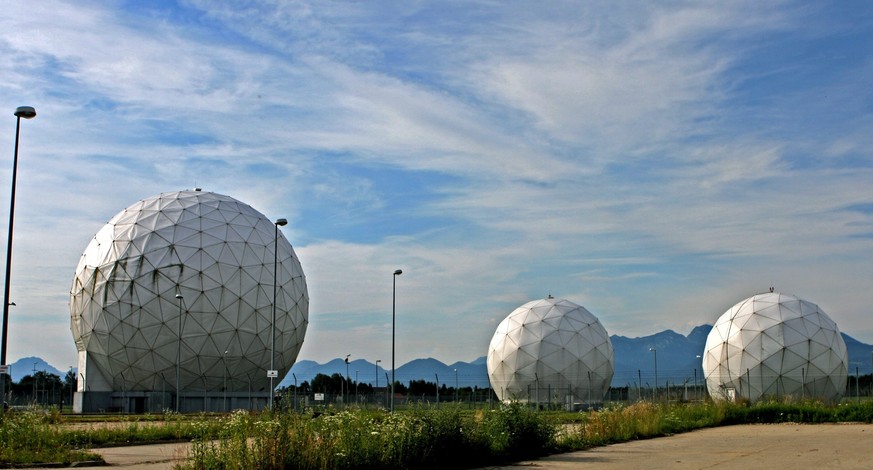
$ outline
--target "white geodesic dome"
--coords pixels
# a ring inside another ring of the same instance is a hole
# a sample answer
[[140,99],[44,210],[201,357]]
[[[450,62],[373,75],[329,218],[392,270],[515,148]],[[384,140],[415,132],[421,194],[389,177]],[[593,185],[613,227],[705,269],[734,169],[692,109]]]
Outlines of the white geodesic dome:
[[136,202],[113,217],[91,240],[77,266],[71,289],[71,329],[78,351],[87,353],[88,367],[96,367],[114,390],[167,391],[176,389],[177,354],[181,356],[179,371],[180,390],[269,391],[267,372],[271,364],[271,340],[275,267],[276,275],[275,369],[280,372],[275,384],[285,376],[297,358],[308,324],[308,293],[302,268],[292,246],[273,222],[250,206],[228,196],[196,190],[165,193]]
[[846,386],[848,358],[846,345],[835,322],[815,304],[791,295],[771,292],[753,296],[736,304],[718,319],[707,338],[703,360],[703,368],[709,393],[715,399],[746,398],[753,402],[763,398],[791,396],[799,398],[813,398],[836,401],[843,395]]
[[582,403],[600,402],[607,392],[614,373],[613,348],[607,332],[596,317],[583,307],[567,300],[557,300],[551,297],[530,302],[517,308],[500,323],[490,343],[487,359],[487,366],[491,387],[502,401]]

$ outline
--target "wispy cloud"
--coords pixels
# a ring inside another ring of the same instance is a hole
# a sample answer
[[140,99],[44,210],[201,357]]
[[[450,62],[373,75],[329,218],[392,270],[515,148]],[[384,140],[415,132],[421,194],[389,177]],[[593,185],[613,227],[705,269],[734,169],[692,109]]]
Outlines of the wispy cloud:
[[[873,332],[863,319],[872,294],[862,284],[869,276],[871,211],[846,209],[871,205],[870,61],[862,52],[871,35],[870,7],[777,2],[685,3],[559,2],[536,6],[474,2],[456,5],[419,3],[262,2],[242,8],[236,2],[206,1],[134,5],[116,3],[15,0],[0,19],[0,97],[7,107],[34,104],[40,116],[24,125],[17,211],[12,331],[31,332],[43,327],[69,335],[65,296],[79,255],[98,227],[126,205],[159,192],[197,186],[236,197],[272,217],[290,218],[285,230],[303,260],[312,299],[311,324],[303,354],[318,361],[340,355],[332,345],[341,340],[356,358],[379,354],[391,299],[391,272],[402,267],[402,360],[429,354],[448,362],[481,356],[497,323],[518,305],[549,293],[587,306],[614,333],[634,336],[662,328],[685,329],[711,320],[734,303],[773,284],[819,304],[859,339],[873,341]],[[11,338],[11,355],[36,354],[22,337]],[[68,363],[74,345],[60,342],[54,362]],[[12,131],[0,132],[0,148],[12,149]],[[0,179],[8,181],[11,161],[0,167]]]

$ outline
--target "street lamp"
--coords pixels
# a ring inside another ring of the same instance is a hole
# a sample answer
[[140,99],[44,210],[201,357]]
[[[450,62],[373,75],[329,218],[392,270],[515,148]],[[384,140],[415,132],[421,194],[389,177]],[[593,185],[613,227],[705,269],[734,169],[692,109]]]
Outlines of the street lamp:
[[181,351],[181,343],[183,311],[183,296],[180,294],[176,294],[175,297],[178,301],[179,309],[178,347],[177,348],[176,375],[176,413],[180,412],[180,373]]
[[271,330],[271,351],[270,370],[267,372],[270,379],[270,387],[269,408],[272,412],[274,396],[273,379],[278,375],[274,365],[275,359],[275,334],[276,312],[277,285],[278,247],[278,227],[287,225],[287,220],[281,217],[274,222],[275,229],[274,236],[274,264],[272,313]]
[[37,393],[38,389],[37,385],[36,366],[39,363],[34,361],[33,366],[33,375],[32,373],[33,381],[33,402],[38,405]]
[[223,357],[224,367],[224,379],[223,390],[224,394],[223,399],[223,411],[227,412],[227,355],[230,350],[226,350]]
[[73,373],[73,367],[71,364],[68,376],[69,378],[71,393],[71,399],[70,403],[71,409],[72,410],[73,403],[74,399],[75,381],[75,376]]
[[348,388],[349,382],[349,361],[350,353],[345,358],[345,362],[347,370],[346,378],[343,384],[344,386],[343,404],[346,405],[347,403],[347,397],[349,394],[349,386]]
[[[655,384],[654,393],[657,394],[658,384],[657,360],[657,352],[656,348],[650,348],[649,350],[654,353],[653,354],[654,360],[654,364]],[[652,395],[655,396],[657,395]]]
[[[36,117],[36,112],[34,108],[29,106],[19,106],[14,113],[16,117],[16,132],[15,136],[13,166],[11,189],[11,195],[8,227],[4,294],[2,328],[2,346],[0,346],[0,366],[5,366],[7,358],[7,341],[9,306],[12,305],[9,300],[13,236],[13,231],[16,185],[20,128],[21,118],[30,119]],[[5,401],[5,384],[4,373],[0,373],[0,402]]]
[[392,310],[392,372],[390,388],[391,389],[390,406],[390,411],[394,412],[395,364],[395,347],[396,313],[396,277],[402,274],[402,269],[396,269],[393,274]]
[[454,369],[455,379],[456,379],[455,394],[455,402],[458,402],[459,397],[458,378],[458,373],[457,369]]

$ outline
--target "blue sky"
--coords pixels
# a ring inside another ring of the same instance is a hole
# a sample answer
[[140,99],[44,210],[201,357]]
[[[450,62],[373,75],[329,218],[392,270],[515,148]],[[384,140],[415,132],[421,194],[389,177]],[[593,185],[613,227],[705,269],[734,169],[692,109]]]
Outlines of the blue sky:
[[[17,105],[34,105],[39,116],[22,124],[8,362],[35,354],[63,370],[76,362],[69,326],[68,295],[77,260],[95,232],[123,207],[161,192],[198,187],[238,198],[272,218],[287,217],[285,231],[302,261],[311,296],[310,326],[300,358],[323,362],[336,357],[390,360],[392,271],[404,269],[397,281],[397,363],[430,356],[447,363],[484,356],[497,324],[517,306],[551,294],[587,307],[613,335],[642,336],[668,328],[684,334],[697,325],[713,322],[734,304],[771,286],[818,304],[848,334],[872,344],[873,266],[873,4],[861,1],[831,2],[495,2],[185,1],[177,2],[10,0],[0,14],[0,102],[9,111],[0,136],[0,194],[8,195]],[[0,201],[3,234],[9,205]]]

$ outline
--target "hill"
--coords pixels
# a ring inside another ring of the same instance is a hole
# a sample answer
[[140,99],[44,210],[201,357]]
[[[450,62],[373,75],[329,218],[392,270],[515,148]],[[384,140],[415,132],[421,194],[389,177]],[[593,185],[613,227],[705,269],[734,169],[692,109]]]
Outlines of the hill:
[[18,360],[11,364],[10,365],[10,374],[14,382],[18,382],[25,376],[33,375],[35,371],[43,371],[50,374],[55,374],[63,380],[67,372],[63,372],[49,364],[41,358],[37,357],[26,357]]

